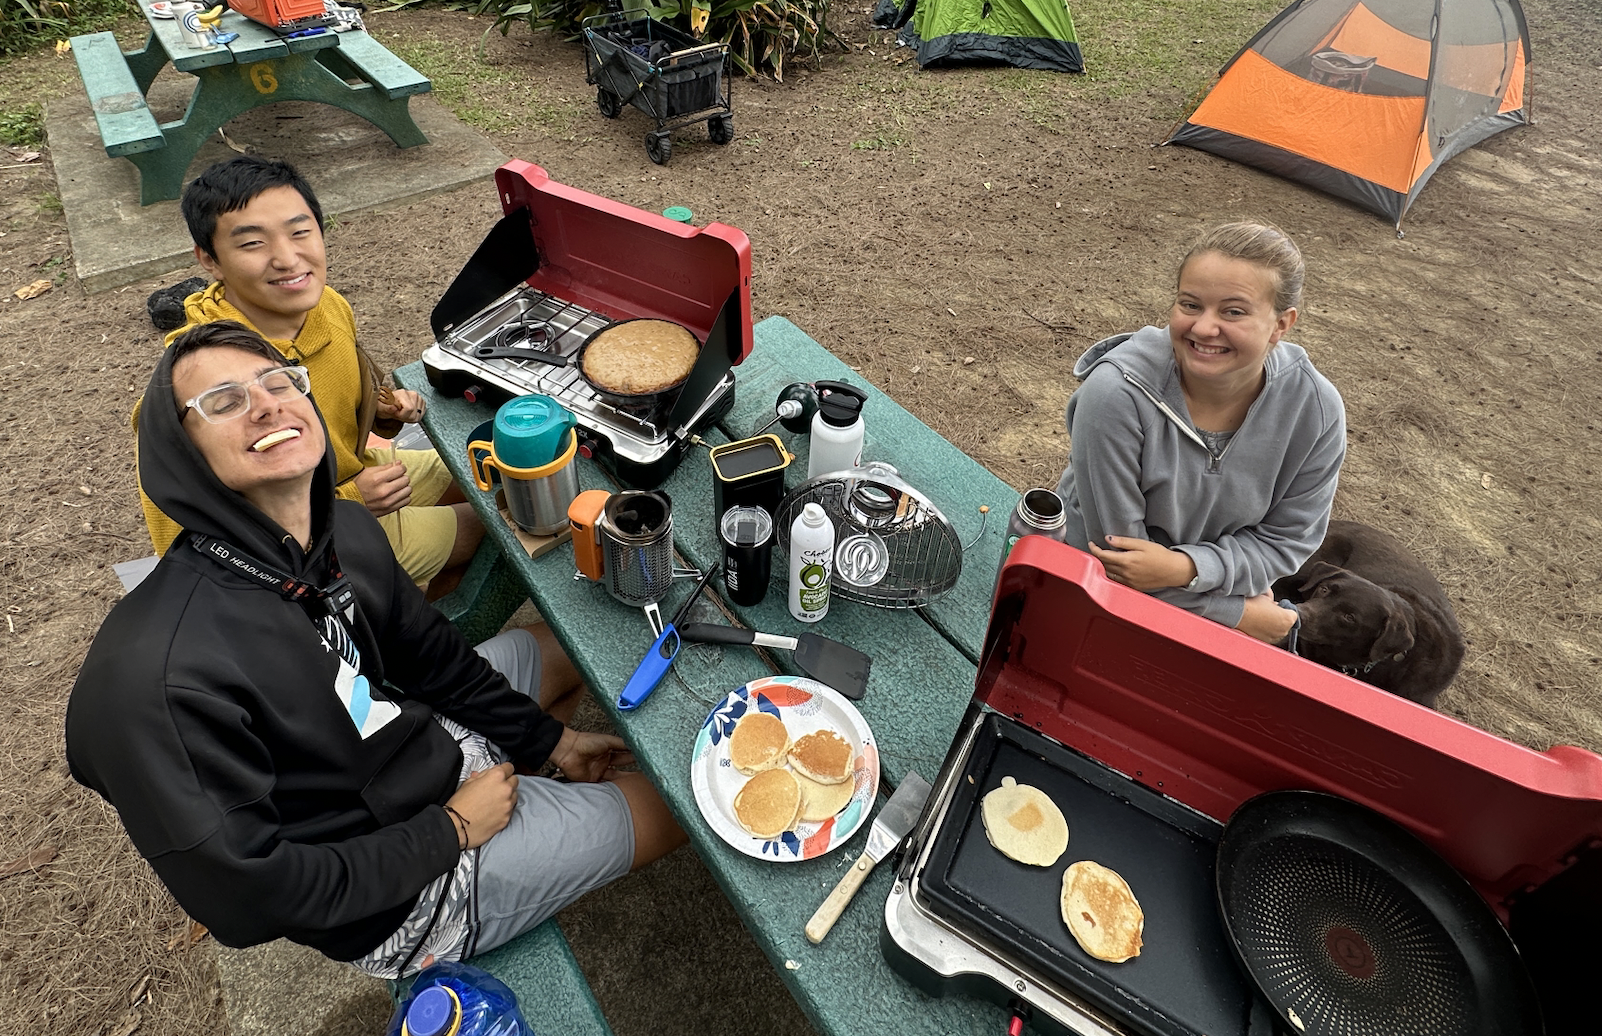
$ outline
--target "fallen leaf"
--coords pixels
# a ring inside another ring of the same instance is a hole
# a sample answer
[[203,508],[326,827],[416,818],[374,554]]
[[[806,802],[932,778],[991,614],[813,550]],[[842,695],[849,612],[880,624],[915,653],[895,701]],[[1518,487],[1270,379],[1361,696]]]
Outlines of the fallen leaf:
[[58,853],[57,847],[50,845],[42,845],[29,853],[0,866],[0,880],[27,871],[32,871],[54,859]]
[[186,950],[202,941],[208,933],[206,926],[192,921],[186,930],[180,932],[169,940],[166,948],[169,952]]
[[68,40],[58,40],[55,44],[55,53],[58,58],[66,55],[72,51],[71,42]]
[[105,1036],[130,1036],[139,1026],[142,1020],[142,1014],[136,1010],[130,1010],[118,1018],[105,1032]]
[[20,163],[28,163],[37,161],[42,157],[42,153],[37,151],[29,150],[13,154],[14,160]]
[[27,300],[35,298],[50,290],[53,286],[53,281],[46,279],[40,279],[14,292],[15,297],[21,300]]

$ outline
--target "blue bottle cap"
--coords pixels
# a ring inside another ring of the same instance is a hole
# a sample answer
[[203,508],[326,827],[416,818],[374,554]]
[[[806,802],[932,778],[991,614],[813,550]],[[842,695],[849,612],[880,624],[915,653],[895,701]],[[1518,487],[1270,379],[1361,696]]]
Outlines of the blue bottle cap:
[[409,1036],[444,1036],[452,1030],[460,1015],[460,1004],[453,991],[440,985],[433,985],[419,993],[408,1008],[405,1024],[405,1029]]

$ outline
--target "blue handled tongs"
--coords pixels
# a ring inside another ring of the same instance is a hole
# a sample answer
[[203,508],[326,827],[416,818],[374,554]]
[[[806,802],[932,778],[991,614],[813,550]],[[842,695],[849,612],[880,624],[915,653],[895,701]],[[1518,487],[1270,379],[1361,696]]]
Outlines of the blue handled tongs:
[[671,667],[681,647],[681,641],[676,627],[682,623],[696,599],[718,569],[715,563],[699,579],[694,588],[667,626],[663,628],[639,665],[629,679],[619,697],[617,704],[620,710],[628,711],[639,707],[654,690]]

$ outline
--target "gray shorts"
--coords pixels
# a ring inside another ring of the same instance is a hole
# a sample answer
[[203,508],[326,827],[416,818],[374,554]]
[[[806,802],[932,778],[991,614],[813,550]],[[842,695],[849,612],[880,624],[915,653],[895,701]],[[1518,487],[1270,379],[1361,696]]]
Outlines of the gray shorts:
[[[473,952],[484,952],[510,940],[546,920],[587,893],[629,873],[635,849],[632,815],[622,790],[611,782],[569,783],[526,776],[519,779],[518,803],[506,828],[491,838],[480,850],[477,880],[479,926]],[[537,640],[522,629],[503,633],[475,649],[518,690],[537,697],[540,660]],[[490,746],[497,758],[504,758],[496,747]]]
[[[376,977],[393,978],[419,970],[438,960],[457,960],[493,949],[541,923],[587,893],[629,873],[635,849],[632,815],[622,790],[612,783],[562,783],[548,778],[519,777],[518,802],[506,827],[477,849],[463,854],[454,873],[442,876],[424,890],[410,918],[382,945],[353,965]],[[541,663],[538,645],[532,636],[520,630],[500,634],[475,649],[518,690],[536,697]],[[440,716],[438,721],[462,743],[465,779],[469,772],[506,760],[497,747]]]

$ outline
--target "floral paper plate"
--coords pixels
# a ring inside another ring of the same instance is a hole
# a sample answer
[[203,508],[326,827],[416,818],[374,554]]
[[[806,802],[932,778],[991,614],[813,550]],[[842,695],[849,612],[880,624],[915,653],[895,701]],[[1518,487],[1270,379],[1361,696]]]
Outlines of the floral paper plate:
[[[851,838],[867,818],[877,794],[880,762],[872,733],[853,703],[831,688],[811,679],[782,676],[759,679],[736,689],[712,710],[699,730],[691,760],[691,782],[699,809],[709,826],[731,846],[752,857],[781,862],[792,862],[819,857]],[[821,729],[833,730],[850,742],[855,750],[854,790],[851,799],[841,811],[821,823],[801,822],[775,839],[758,838],[747,833],[734,818],[733,799],[748,778],[733,767],[728,757],[728,738],[737,722],[751,709],[771,713],[784,722],[792,740]]]

